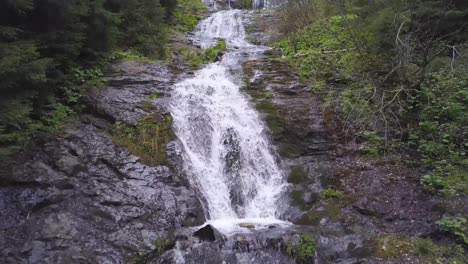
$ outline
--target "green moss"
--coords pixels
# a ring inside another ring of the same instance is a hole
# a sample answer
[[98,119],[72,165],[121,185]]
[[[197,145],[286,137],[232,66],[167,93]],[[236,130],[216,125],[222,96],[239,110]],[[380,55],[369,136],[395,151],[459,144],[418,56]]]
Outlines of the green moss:
[[256,109],[264,113],[273,115],[274,114],[276,113],[276,110],[272,102],[267,100],[263,100],[256,103]]
[[376,245],[375,256],[387,259],[393,259],[410,256],[414,256],[420,258],[423,262],[421,263],[466,263],[467,260],[463,249],[460,245],[456,245],[448,247],[440,246],[436,245],[429,239],[407,237],[396,235],[382,235],[376,238]]
[[332,219],[338,219],[341,215],[341,209],[338,203],[337,203],[333,201],[329,201],[325,207],[325,211],[327,215],[328,216]]
[[280,145],[279,153],[282,157],[289,158],[296,158],[300,156],[301,152],[301,151],[296,145],[285,143],[284,143]]
[[265,99],[266,99],[265,92],[254,90],[248,90],[248,92],[252,97],[254,100]]
[[304,193],[302,192],[304,191],[296,190],[294,191],[292,191],[290,196],[292,200],[293,205],[297,206],[301,208],[304,208],[305,206],[305,202],[303,198]]
[[274,136],[279,136],[284,132],[284,128],[279,115],[276,108],[270,99],[272,97],[271,93],[267,92],[254,92],[250,94],[253,94],[258,98],[256,104],[256,109],[260,112],[265,114],[265,120],[270,130]]
[[296,184],[300,184],[305,182],[307,179],[307,174],[304,170],[302,166],[296,166],[292,168],[288,178],[288,183]]
[[322,191],[321,194],[322,199],[332,199],[339,198],[343,196],[343,193],[334,189],[329,188]]
[[300,225],[317,225],[323,217],[321,213],[319,211],[315,210],[310,210],[310,211],[303,215],[295,224]]
[[284,131],[280,118],[276,115],[267,115],[265,119],[268,127],[269,127],[274,137],[282,134]]
[[152,116],[145,116],[147,117],[140,118],[135,126],[130,126],[122,122],[116,122],[110,130],[113,140],[129,149],[132,154],[140,157],[145,164],[152,166],[160,165],[166,163],[166,155],[165,146],[173,137],[171,127],[172,119],[169,115],[158,119]]

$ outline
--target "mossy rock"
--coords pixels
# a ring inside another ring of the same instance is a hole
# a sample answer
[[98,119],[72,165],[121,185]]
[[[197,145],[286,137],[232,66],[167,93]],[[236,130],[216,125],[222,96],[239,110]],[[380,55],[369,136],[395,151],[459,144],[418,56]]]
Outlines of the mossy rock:
[[301,184],[306,182],[308,177],[307,177],[308,175],[306,171],[304,170],[302,166],[296,166],[292,168],[288,177],[288,183],[295,184]]
[[303,208],[305,207],[304,194],[304,192],[300,190],[295,190],[291,192],[290,197],[292,201],[292,204],[298,207]]
[[325,212],[328,217],[335,220],[340,218],[341,216],[341,209],[340,204],[334,201],[330,201],[326,204],[325,208]]
[[267,115],[266,117],[266,121],[267,125],[270,129],[274,137],[277,137],[283,134],[284,130],[281,121],[278,117],[277,115]]
[[140,157],[143,163],[150,166],[156,166],[166,164],[167,160],[165,146],[175,137],[171,127],[172,121],[172,117],[169,115],[150,115],[138,119],[135,125],[131,126],[122,122],[117,122],[111,127],[110,132],[114,141],[126,147],[133,155]]
[[320,211],[314,210],[310,210],[310,211],[304,214],[300,219],[295,222],[295,224],[300,225],[316,225],[320,223],[320,221],[323,217],[322,213]]
[[298,158],[301,154],[302,153],[300,148],[297,146],[292,144],[286,143],[282,143],[284,144],[281,144],[279,149],[279,153],[282,157],[294,159],[292,158]]
[[429,239],[414,237],[408,237],[391,234],[385,234],[383,235],[379,235],[375,240],[375,249],[374,256],[385,259],[393,259],[406,258],[409,256],[414,256],[420,259],[420,263],[466,263],[467,260],[462,245],[443,246],[439,246]]
[[321,198],[329,200],[336,199],[343,197],[343,193],[342,192],[332,188],[327,188],[321,192]]
[[276,114],[276,111],[275,107],[271,101],[267,100],[263,100],[256,103],[256,109],[261,112],[268,114]]

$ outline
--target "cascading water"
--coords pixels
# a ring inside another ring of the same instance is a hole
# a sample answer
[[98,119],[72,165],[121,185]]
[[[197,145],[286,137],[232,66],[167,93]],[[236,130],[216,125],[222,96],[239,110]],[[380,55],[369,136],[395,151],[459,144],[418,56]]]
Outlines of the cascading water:
[[197,187],[206,202],[207,212],[210,222],[221,231],[227,233],[239,230],[238,223],[247,222],[259,225],[282,222],[274,219],[278,215],[276,203],[286,185],[282,172],[274,156],[261,118],[241,91],[232,72],[239,68],[243,58],[251,56],[265,49],[248,43],[245,39],[245,32],[242,20],[242,12],[238,10],[219,11],[200,23],[194,39],[202,48],[210,47],[219,37],[226,40],[228,51],[220,62],[211,64],[195,73],[194,77],[175,84],[171,110],[174,120],[175,132],[184,145],[184,160],[187,173],[191,176],[192,184]]

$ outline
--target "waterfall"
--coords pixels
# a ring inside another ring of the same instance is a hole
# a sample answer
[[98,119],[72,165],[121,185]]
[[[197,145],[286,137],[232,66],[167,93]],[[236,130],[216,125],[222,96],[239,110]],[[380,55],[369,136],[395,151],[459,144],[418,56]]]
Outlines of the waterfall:
[[265,49],[248,43],[245,39],[245,31],[242,21],[242,12],[238,10],[219,11],[200,23],[194,37],[202,47],[209,47],[219,38],[226,39],[228,51],[221,62],[213,63],[196,72],[193,77],[175,84],[171,109],[176,134],[183,144],[185,169],[189,175],[193,186],[197,188],[206,203],[208,218],[217,228],[225,231],[242,222],[268,223],[277,222],[277,201],[286,185],[283,173],[276,160],[261,117],[240,89],[239,80],[232,74],[233,70],[241,64],[243,59]]
[[261,9],[267,7],[268,7],[268,0],[253,0],[253,8],[256,9]]

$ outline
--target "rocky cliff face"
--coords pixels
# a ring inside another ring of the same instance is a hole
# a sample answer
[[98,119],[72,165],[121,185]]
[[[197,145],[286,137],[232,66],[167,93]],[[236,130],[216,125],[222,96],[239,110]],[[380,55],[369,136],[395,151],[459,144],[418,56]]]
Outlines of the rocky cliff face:
[[[78,121],[71,125],[61,137],[37,146],[18,160],[10,172],[3,175],[0,190],[0,263],[119,263],[133,258],[137,252],[147,252],[155,248],[155,240],[170,238],[174,230],[180,227],[204,222],[201,204],[181,172],[178,144],[175,140],[168,145],[168,165],[152,167],[143,164],[141,160],[111,140],[109,128],[113,122],[120,121],[131,124],[143,115],[164,115],[164,101],[174,77],[164,65],[140,65],[136,63],[127,62],[112,66],[108,87],[94,91],[87,97],[88,113],[84,113]],[[152,100],[150,109],[143,107],[143,101],[151,94],[159,94],[158,99]]]
[[[12,168],[1,175],[0,196],[0,263],[126,263],[137,259],[150,263],[172,263],[181,256],[179,250],[185,251],[185,263],[220,263],[223,259],[229,263],[295,263],[293,252],[304,234],[315,237],[316,263],[422,263],[415,259],[383,260],[375,257],[376,241],[381,234],[392,233],[404,236],[432,236],[435,230],[433,222],[441,216],[436,209],[437,204],[418,187],[420,175],[416,169],[403,167],[386,160],[368,160],[358,155],[359,145],[341,140],[339,131],[330,114],[322,111],[320,97],[311,93],[309,85],[303,83],[293,69],[274,52],[270,52],[261,58],[243,63],[245,90],[259,110],[270,130],[272,140],[290,173],[288,179],[290,186],[284,198],[283,218],[296,224],[293,228],[285,230],[274,226],[265,230],[257,230],[227,238],[213,232],[212,238],[203,239],[192,235],[197,230],[189,227],[205,222],[202,205],[182,172],[181,149],[177,139],[166,144],[167,161],[162,166],[146,166],[141,158],[133,155],[124,147],[116,144],[112,137],[115,121],[135,126],[141,117],[152,116],[156,120],[164,120],[167,115],[166,105],[172,84],[178,77],[166,65],[125,62],[114,65],[109,69],[108,87],[94,90],[85,98],[87,109],[60,137],[37,145],[19,158]],[[254,19],[254,13],[247,13],[250,38],[258,43],[267,44],[274,36],[274,31],[261,25],[274,24],[274,16],[266,13]],[[178,73],[187,69],[175,67]]]

